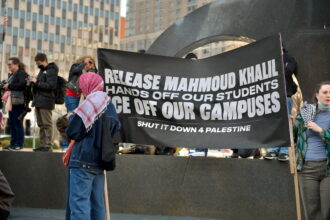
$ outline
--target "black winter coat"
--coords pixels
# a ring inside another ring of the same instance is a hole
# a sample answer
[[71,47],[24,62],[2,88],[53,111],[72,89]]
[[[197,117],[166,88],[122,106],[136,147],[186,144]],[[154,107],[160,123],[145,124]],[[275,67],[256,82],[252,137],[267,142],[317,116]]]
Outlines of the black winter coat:
[[297,90],[297,86],[294,82],[292,76],[293,74],[297,75],[298,73],[298,68],[297,63],[294,58],[285,53],[284,55],[283,53],[283,59],[285,74],[286,83],[286,87],[287,97],[290,97],[295,94]]
[[37,77],[37,81],[33,86],[33,106],[51,110],[53,110],[55,106],[55,90],[57,85],[58,69],[57,65],[54,63],[50,63],[43,69],[41,69]]
[[14,91],[23,91],[25,90],[27,81],[28,75],[24,70],[20,69],[15,73],[10,75],[11,76],[9,81],[8,88],[9,90]]

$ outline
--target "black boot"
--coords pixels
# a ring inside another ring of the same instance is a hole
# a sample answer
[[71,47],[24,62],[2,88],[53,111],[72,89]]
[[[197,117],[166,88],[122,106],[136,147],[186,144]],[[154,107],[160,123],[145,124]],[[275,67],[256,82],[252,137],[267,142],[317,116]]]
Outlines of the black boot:
[[9,212],[2,209],[0,209],[0,220],[7,220],[8,216],[9,216]]

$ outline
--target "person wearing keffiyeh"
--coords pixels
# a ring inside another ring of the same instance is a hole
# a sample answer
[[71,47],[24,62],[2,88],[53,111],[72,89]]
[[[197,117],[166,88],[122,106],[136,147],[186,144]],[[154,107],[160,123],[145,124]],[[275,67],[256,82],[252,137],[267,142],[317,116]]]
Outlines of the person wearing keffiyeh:
[[79,79],[79,86],[85,99],[74,111],[69,118],[68,127],[66,131],[68,138],[75,141],[71,154],[69,164],[69,194],[70,220],[85,219],[96,219],[101,220],[105,219],[104,195],[104,177],[103,173],[104,169],[101,162],[102,138],[102,122],[99,118],[104,114],[109,121],[110,127],[109,135],[113,135],[120,129],[120,123],[113,104],[107,94],[103,91],[104,87],[103,79],[100,75],[93,73],[83,73]]
[[297,150],[297,167],[301,194],[305,212],[306,220],[326,220],[330,219],[330,81],[328,82],[323,82],[317,87],[315,95],[315,104],[304,104],[294,121],[294,130],[293,132]]

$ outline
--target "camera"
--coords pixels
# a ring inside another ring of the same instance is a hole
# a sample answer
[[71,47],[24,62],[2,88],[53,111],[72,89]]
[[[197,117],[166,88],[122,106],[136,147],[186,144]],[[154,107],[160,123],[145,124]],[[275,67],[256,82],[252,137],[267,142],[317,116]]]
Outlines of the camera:
[[26,106],[24,110],[18,117],[18,119],[22,121],[23,121],[25,116],[26,116],[27,113],[31,112],[31,108],[27,107]]
[[7,85],[7,80],[2,80],[0,83],[0,89],[3,89],[3,87],[6,83]]

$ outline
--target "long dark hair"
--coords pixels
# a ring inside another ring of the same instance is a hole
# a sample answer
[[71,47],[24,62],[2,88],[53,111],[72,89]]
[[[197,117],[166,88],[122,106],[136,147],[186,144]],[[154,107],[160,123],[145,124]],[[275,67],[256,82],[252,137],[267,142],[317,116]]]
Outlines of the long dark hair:
[[320,90],[322,86],[326,85],[330,85],[330,81],[324,81],[320,83],[315,87],[315,92],[313,96],[312,101],[314,104],[317,104],[318,100],[317,99],[316,94],[319,93]]
[[20,61],[19,58],[15,57],[11,57],[7,60],[11,60],[13,64],[18,65],[19,69],[23,70],[25,73],[25,68],[26,68],[25,64]]

